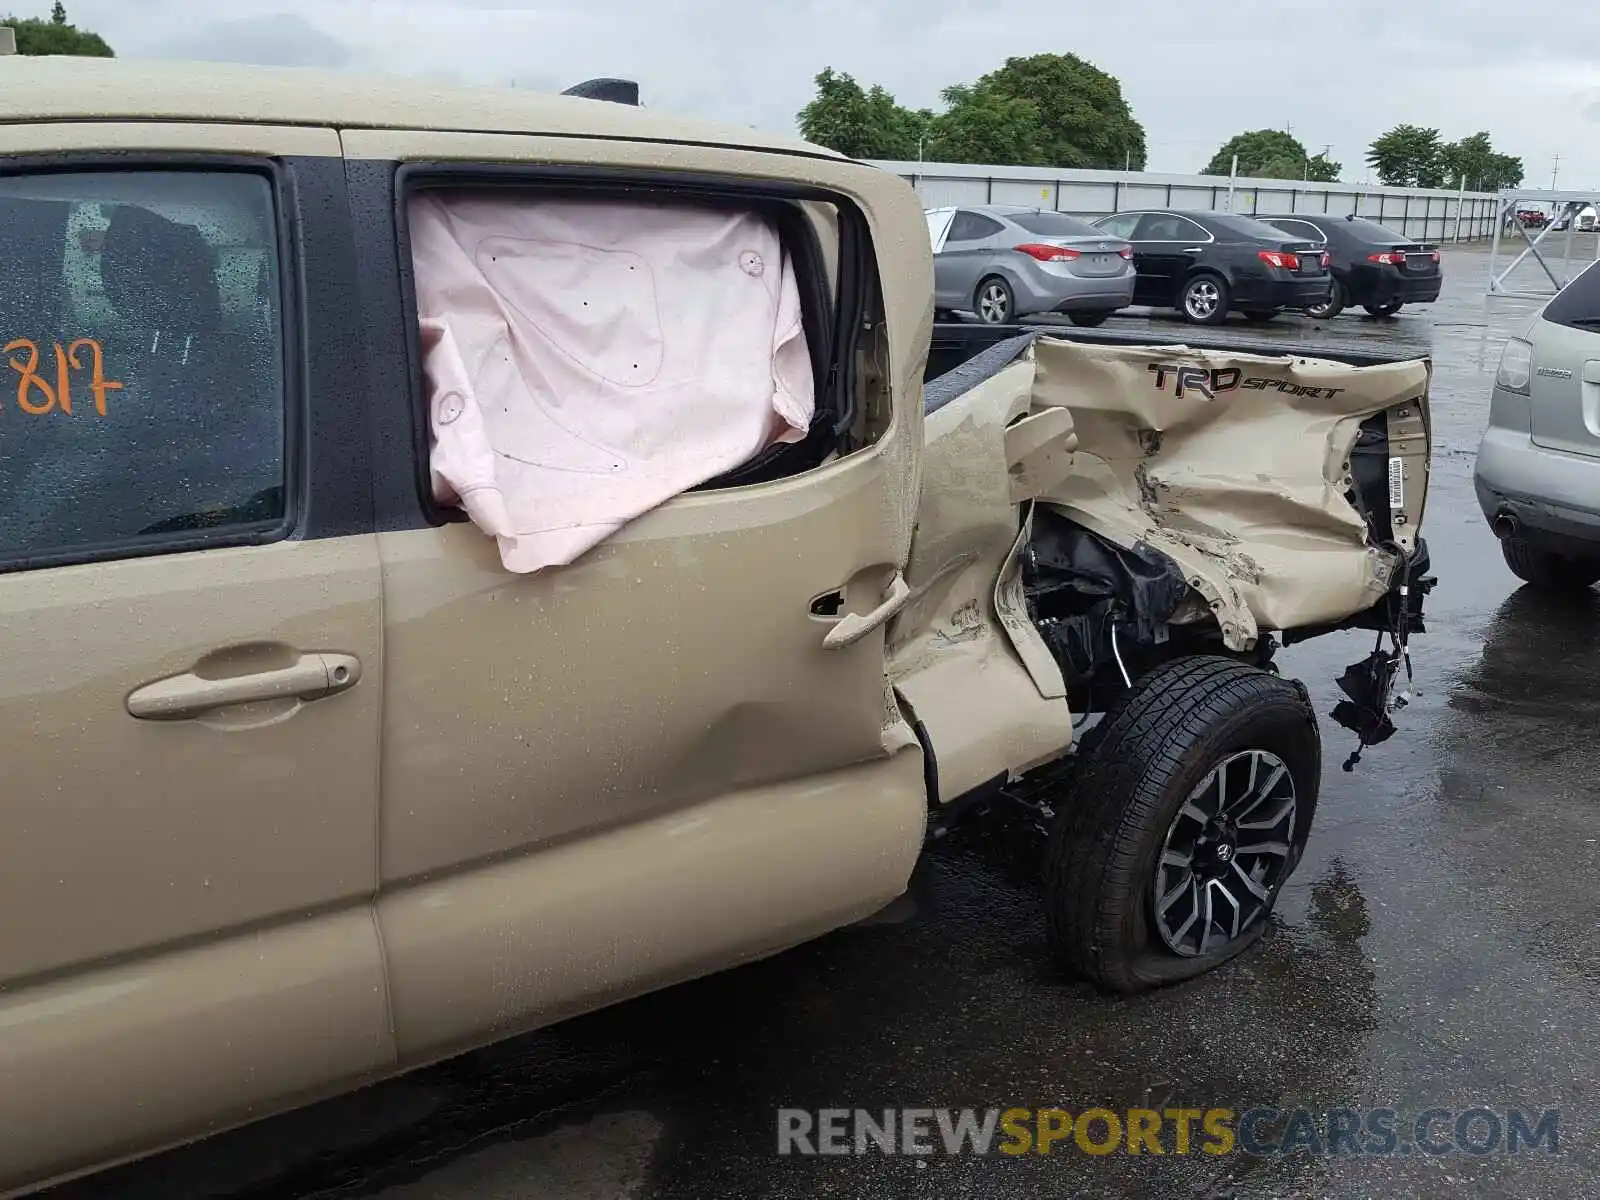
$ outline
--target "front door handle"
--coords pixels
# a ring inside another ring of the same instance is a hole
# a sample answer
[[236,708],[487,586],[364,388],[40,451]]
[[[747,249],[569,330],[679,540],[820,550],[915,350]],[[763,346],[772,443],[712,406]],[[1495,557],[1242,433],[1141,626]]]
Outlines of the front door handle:
[[866,614],[850,613],[837,622],[823,638],[823,649],[832,651],[847,648],[881,627],[897,614],[910,598],[911,590],[902,573],[896,571],[885,598],[879,605]]
[[191,719],[217,709],[247,703],[284,699],[312,700],[352,687],[360,678],[360,661],[352,655],[329,653],[305,653],[292,666],[233,677],[207,678],[190,672],[169,677],[136,689],[127,699],[127,711],[136,718],[156,720],[178,720]]
[[1204,247],[1194,247],[1186,248],[1179,252],[1185,254],[1196,254],[1203,253]]

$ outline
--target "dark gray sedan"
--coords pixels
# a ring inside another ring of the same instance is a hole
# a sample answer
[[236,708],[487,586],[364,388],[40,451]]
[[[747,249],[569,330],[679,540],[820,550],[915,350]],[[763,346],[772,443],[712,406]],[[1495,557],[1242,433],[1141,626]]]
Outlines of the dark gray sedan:
[[1065,213],[1021,206],[985,205],[930,209],[926,212],[935,263],[935,307],[942,315],[954,311],[972,312],[984,323],[1003,324],[1031,314],[1062,313],[1079,326],[1099,325],[1112,313],[1132,303],[1136,277],[1129,243]]

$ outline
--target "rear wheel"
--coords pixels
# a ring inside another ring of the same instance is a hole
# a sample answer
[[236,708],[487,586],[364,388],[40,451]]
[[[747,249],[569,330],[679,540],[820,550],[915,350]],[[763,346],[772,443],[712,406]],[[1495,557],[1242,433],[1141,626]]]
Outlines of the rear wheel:
[[1274,319],[1283,310],[1277,309],[1269,310],[1246,310],[1244,314],[1247,320],[1253,323],[1265,323]]
[[1179,308],[1187,320],[1195,324],[1214,325],[1222,324],[1226,319],[1229,302],[1229,289],[1227,283],[1219,276],[1207,273],[1194,276],[1185,282],[1179,294]]
[[1009,285],[1002,277],[992,276],[981,281],[975,293],[974,308],[979,320],[987,324],[1005,324],[1013,318],[1014,308],[1014,297]]
[[1321,305],[1313,306],[1307,309],[1308,314],[1315,319],[1332,319],[1341,313],[1346,305],[1346,297],[1341,284],[1336,279],[1332,281],[1330,295],[1328,301]]
[[1073,325],[1081,327],[1095,327],[1104,323],[1111,314],[1110,309],[1093,311],[1071,312],[1067,314],[1070,321]]
[[1402,302],[1393,302],[1379,305],[1368,304],[1363,306],[1370,315],[1381,318],[1391,316],[1399,311],[1402,306]]
[[1298,864],[1310,831],[1320,784],[1321,746],[1316,717],[1303,686],[1233,658],[1194,655],[1170,661],[1141,677],[1112,714],[1054,807],[1058,815],[1048,844],[1044,876],[1050,946],[1059,962],[1111,992],[1135,992],[1201,975],[1244,951],[1260,937],[1283,885]]
[[1546,591],[1581,591],[1600,581],[1600,558],[1577,555],[1567,555],[1535,547],[1522,539],[1508,538],[1500,542],[1505,561],[1514,574],[1531,586]]

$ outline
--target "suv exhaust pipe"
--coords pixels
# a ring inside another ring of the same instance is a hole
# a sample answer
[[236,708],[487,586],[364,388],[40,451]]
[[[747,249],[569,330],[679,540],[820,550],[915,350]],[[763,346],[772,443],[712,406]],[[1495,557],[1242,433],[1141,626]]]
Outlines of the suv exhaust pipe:
[[1520,528],[1520,523],[1515,514],[1508,509],[1501,508],[1491,521],[1491,530],[1498,539],[1505,540],[1516,536]]

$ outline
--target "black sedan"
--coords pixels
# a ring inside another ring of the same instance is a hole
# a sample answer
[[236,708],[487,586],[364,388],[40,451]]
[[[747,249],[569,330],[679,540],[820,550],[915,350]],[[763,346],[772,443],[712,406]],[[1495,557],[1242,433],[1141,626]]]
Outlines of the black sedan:
[[1348,306],[1360,305],[1375,317],[1391,316],[1407,303],[1431,303],[1439,297],[1443,277],[1439,251],[1435,245],[1418,243],[1381,224],[1361,217],[1312,214],[1288,214],[1257,217],[1293,237],[1316,239],[1329,251],[1335,287],[1327,305],[1312,310],[1313,317],[1331,318]]
[[1240,311],[1251,321],[1265,321],[1285,310],[1308,310],[1328,304],[1332,282],[1328,256],[1320,240],[1292,237],[1259,221],[1228,212],[1149,210],[1114,214],[1094,222],[1104,232],[1131,242],[1138,276],[1133,304],[1178,309],[1190,322],[1211,325],[1224,323],[1230,311]]

